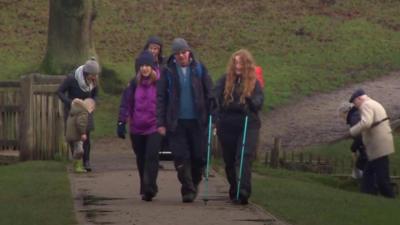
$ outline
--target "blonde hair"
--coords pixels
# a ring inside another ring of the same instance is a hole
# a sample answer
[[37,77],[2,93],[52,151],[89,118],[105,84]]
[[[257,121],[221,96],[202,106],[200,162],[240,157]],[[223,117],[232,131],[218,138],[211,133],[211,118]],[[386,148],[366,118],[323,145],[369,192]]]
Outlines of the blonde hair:
[[[149,78],[152,84],[156,82],[157,78],[157,75],[155,71],[154,70],[153,68],[150,74]],[[137,76],[137,82],[140,84],[143,80],[144,77],[142,75],[139,69],[139,76]]]
[[90,113],[94,111],[96,106],[95,100],[91,98],[87,98],[83,100],[83,102],[85,106],[89,112]]
[[228,62],[226,72],[226,77],[224,93],[224,104],[226,105],[233,101],[233,94],[235,83],[236,78],[235,71],[235,59],[238,55],[244,63],[243,75],[242,73],[240,88],[241,92],[240,97],[240,103],[243,104],[245,103],[245,98],[250,97],[255,87],[256,82],[255,67],[255,62],[251,54],[248,50],[244,49],[240,49],[232,54],[231,58]]

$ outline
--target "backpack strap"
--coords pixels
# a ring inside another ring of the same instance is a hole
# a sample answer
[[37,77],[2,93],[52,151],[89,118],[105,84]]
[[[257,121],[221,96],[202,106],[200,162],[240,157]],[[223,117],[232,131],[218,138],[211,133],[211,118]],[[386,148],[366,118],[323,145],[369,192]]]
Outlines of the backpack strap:
[[201,78],[203,75],[203,69],[202,64],[198,61],[196,61],[196,72],[198,77]]

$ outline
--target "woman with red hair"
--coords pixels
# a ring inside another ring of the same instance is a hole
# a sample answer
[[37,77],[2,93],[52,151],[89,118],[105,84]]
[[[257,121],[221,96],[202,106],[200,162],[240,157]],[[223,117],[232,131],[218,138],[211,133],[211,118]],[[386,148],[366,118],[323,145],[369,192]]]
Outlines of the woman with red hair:
[[[247,204],[251,193],[251,162],[256,150],[256,146],[258,139],[261,122],[258,114],[262,108],[264,97],[262,89],[259,82],[256,78],[255,63],[250,52],[244,49],[242,49],[232,54],[227,66],[226,74],[218,81],[214,91],[218,106],[217,115],[217,134],[221,144],[225,166],[225,170],[228,181],[230,185],[229,194],[230,199],[241,204]],[[244,149],[243,162],[243,171],[241,176],[240,187],[238,187],[238,182],[242,145],[244,130],[244,125],[246,116],[248,117],[247,132]],[[239,199],[236,199],[237,188],[239,191]]]

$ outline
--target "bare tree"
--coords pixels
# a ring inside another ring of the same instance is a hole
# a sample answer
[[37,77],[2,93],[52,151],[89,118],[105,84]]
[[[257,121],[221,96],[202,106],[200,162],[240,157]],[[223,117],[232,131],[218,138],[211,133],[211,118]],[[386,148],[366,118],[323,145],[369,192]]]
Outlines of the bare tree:
[[42,63],[42,70],[49,74],[62,74],[72,70],[76,66],[81,64],[87,59],[92,56],[96,56],[96,54],[92,36],[92,26],[93,22],[96,17],[96,0],[49,0],[49,16],[48,31],[47,50],[46,55]]

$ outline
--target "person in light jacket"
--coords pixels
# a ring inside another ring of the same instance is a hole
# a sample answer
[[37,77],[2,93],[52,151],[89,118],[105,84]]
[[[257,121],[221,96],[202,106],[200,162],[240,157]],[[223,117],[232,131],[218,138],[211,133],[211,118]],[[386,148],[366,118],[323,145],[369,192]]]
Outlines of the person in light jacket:
[[361,114],[361,120],[356,124],[350,128],[350,134],[354,137],[361,133],[366,150],[368,161],[365,168],[363,176],[361,188],[362,192],[372,194],[380,194],[389,198],[394,198],[394,193],[389,174],[389,155],[395,152],[394,146],[392,132],[387,114],[384,108],[381,104],[367,96],[363,89],[357,89],[352,95],[349,101],[355,105],[359,110]]
[[87,128],[89,120],[90,115],[95,109],[95,101],[91,98],[86,98],[84,101],[78,98],[74,98],[71,104],[71,109],[68,115],[66,125],[66,142],[67,140],[71,147],[72,145],[74,172],[78,173],[82,173],[87,172],[83,165],[82,157],[84,152],[83,147],[83,142],[87,140]]

